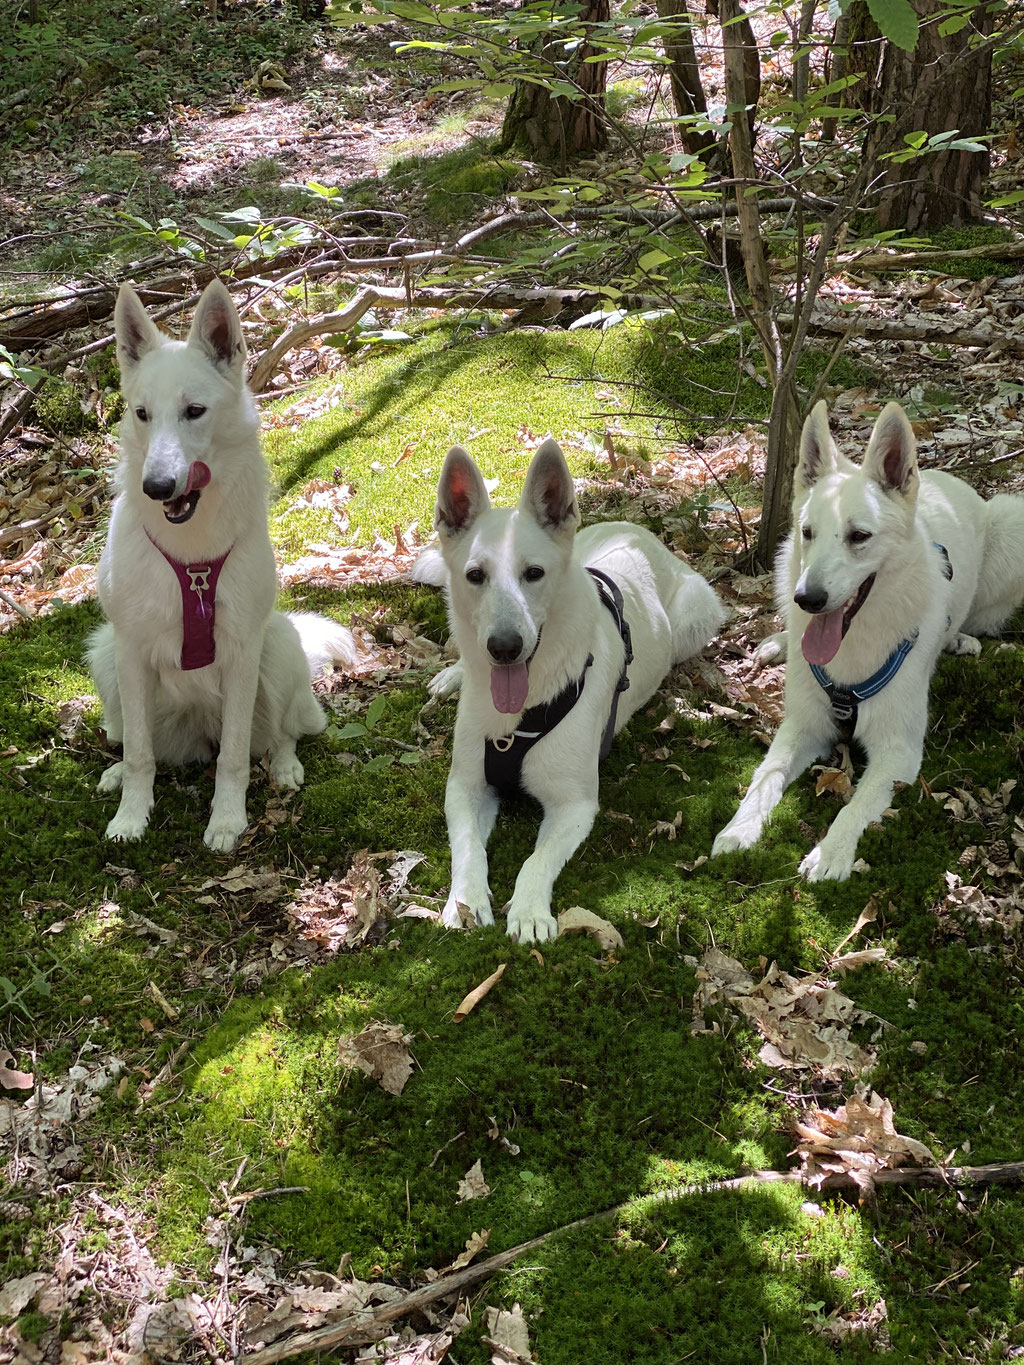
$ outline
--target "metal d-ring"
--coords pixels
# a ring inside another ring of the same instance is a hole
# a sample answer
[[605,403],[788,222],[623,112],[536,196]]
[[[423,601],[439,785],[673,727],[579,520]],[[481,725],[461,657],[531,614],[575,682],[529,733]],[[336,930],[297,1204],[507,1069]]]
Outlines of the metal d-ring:
[[503,753],[509,751],[513,745],[515,740],[514,733],[510,735],[492,740],[491,742],[496,750]]

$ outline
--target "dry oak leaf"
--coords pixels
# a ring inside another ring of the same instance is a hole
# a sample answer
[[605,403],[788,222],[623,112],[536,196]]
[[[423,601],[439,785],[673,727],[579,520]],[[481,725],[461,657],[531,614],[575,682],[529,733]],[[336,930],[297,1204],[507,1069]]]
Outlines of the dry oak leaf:
[[799,1141],[797,1149],[805,1182],[821,1188],[831,1175],[841,1174],[851,1176],[865,1198],[873,1197],[875,1173],[881,1170],[913,1166],[934,1166],[935,1161],[927,1145],[896,1132],[891,1102],[868,1089],[861,1089],[835,1111],[812,1106],[795,1126]]
[[490,1229],[485,1229],[478,1232],[472,1233],[465,1243],[465,1249],[455,1259],[449,1269],[452,1273],[466,1267],[486,1246],[490,1235]]
[[478,1159],[459,1182],[457,1193],[459,1202],[487,1197],[491,1191],[484,1178],[482,1170],[482,1160]]
[[413,1069],[413,1061],[408,1045],[413,1041],[413,1035],[405,1033],[402,1026],[382,1021],[371,1021],[360,1033],[339,1039],[339,1059],[343,1066],[360,1069],[390,1094],[400,1095]]
[[486,1307],[484,1324],[488,1344],[493,1347],[492,1365],[504,1365],[508,1361],[516,1362],[533,1361],[533,1357],[530,1345],[528,1325],[517,1301],[511,1310],[501,1310],[491,1307]]
[[558,937],[571,933],[582,932],[596,939],[604,951],[613,951],[623,949],[625,945],[621,935],[610,923],[585,908],[576,906],[570,908],[558,914]]

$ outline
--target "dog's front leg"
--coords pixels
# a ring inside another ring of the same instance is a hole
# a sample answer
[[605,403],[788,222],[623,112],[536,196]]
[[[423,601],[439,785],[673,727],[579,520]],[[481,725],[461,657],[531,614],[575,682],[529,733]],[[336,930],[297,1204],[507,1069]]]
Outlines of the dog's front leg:
[[751,847],[759,838],[765,822],[792,781],[817,757],[828,750],[831,739],[822,733],[809,732],[794,720],[785,719],[775,737],[766,756],[756,771],[746,794],[733,818],[719,833],[713,842],[712,857],[728,852]]
[[253,714],[258,687],[262,637],[261,633],[246,649],[234,653],[222,669],[222,716],[220,746],[216,770],[215,789],[210,818],[204,837],[205,844],[215,852],[231,852],[247,825],[246,794],[249,780]]
[[509,935],[520,942],[552,939],[557,936],[557,922],[551,912],[551,901],[554,883],[561,870],[591,829],[598,809],[597,800],[580,799],[550,808],[545,812],[534,851],[521,868],[508,909],[507,930]]
[[488,926],[494,923],[488,879],[486,844],[497,816],[498,796],[483,780],[468,782],[456,774],[456,765],[454,761],[446,789],[445,807],[452,861],[452,881],[450,894],[443,913],[443,922],[449,927],[456,928],[463,925],[459,904],[469,911],[477,925]]
[[894,783],[898,781],[913,783],[920,769],[923,743],[915,747],[891,736],[887,741],[883,753],[869,754],[869,760],[852,799],[839,813],[822,841],[802,860],[799,871],[808,881],[846,880],[852,871],[859,839],[869,824],[880,819],[892,801]]
[[117,813],[107,824],[106,837],[121,841],[138,840],[145,831],[152,808],[155,767],[152,733],[153,695],[156,681],[153,671],[140,656],[139,652],[126,646],[121,636],[115,632],[115,659],[118,689],[123,725],[123,761],[106,772],[100,784],[100,791],[115,790],[120,779],[121,797]]

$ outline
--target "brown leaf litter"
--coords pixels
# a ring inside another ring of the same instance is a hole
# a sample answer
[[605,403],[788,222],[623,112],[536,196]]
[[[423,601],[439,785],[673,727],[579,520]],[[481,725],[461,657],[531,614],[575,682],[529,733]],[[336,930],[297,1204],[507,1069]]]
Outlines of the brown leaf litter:
[[714,1007],[723,1006],[742,1015],[758,1029],[765,1041],[758,1056],[765,1065],[788,1070],[811,1070],[830,1077],[842,1072],[857,1073],[875,1065],[875,1050],[852,1040],[851,1033],[856,1026],[871,1026],[873,1043],[885,1024],[878,1017],[857,1007],[825,974],[796,977],[771,964],[759,982],[737,960],[712,947],[701,960],[686,959],[696,969],[697,987],[694,995],[692,1031],[696,1034],[719,1031],[718,1022],[708,1023],[705,1016]]
[[558,937],[574,933],[584,933],[596,940],[603,951],[610,953],[625,949],[624,941],[618,930],[607,921],[583,907],[576,906],[566,909],[557,916]]
[[409,1048],[414,1035],[405,1033],[402,1026],[382,1021],[371,1021],[358,1034],[343,1036],[338,1043],[339,1061],[347,1068],[361,1070],[391,1095],[400,1095],[413,1070],[414,1064]]
[[[371,852],[365,849],[356,853],[346,875],[321,881],[311,880],[300,887],[286,907],[286,914],[302,936],[330,955],[368,943],[377,943],[383,939],[389,922],[403,907],[409,875],[426,856],[413,850]],[[377,865],[382,862],[389,863],[383,874]]]
[[45,1190],[80,1175],[86,1155],[75,1139],[74,1125],[99,1109],[102,1093],[123,1073],[124,1065],[118,1057],[108,1056],[87,1064],[75,1063],[62,1082],[40,1083],[24,1101],[0,1096],[0,1150],[6,1147],[9,1157],[0,1172],[10,1185],[32,1190]]
[[823,1188],[830,1176],[843,1175],[854,1179],[863,1199],[872,1199],[875,1191],[874,1177],[880,1170],[934,1166],[936,1161],[926,1145],[896,1132],[891,1102],[869,1089],[859,1088],[844,1104],[835,1110],[822,1109],[815,1105],[806,1110],[795,1126],[799,1141],[796,1149],[805,1182],[815,1188]]
[[505,971],[507,964],[502,962],[498,968],[476,987],[466,995],[456,1009],[453,1015],[453,1023],[460,1023],[465,1019],[501,978]]
[[457,1202],[464,1202],[487,1197],[492,1191],[487,1184],[482,1171],[482,1160],[478,1159],[474,1164],[459,1181],[457,1192]]

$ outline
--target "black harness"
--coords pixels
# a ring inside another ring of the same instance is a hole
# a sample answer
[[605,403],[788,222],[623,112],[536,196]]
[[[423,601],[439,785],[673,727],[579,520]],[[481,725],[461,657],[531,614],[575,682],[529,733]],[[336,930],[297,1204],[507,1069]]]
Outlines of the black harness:
[[[501,795],[510,795],[522,791],[522,766],[526,754],[570,713],[583,693],[588,671],[593,662],[593,655],[589,653],[582,673],[554,698],[524,711],[511,735],[485,741],[484,769],[486,782]],[[599,756],[602,760],[609,752],[614,736],[619,696],[630,686],[626,670],[633,659],[630,630],[624,615],[622,594],[614,580],[600,570],[587,568],[594,580],[601,602],[611,612],[624,646],[624,661],[612,701],[611,711],[603,734]]]

